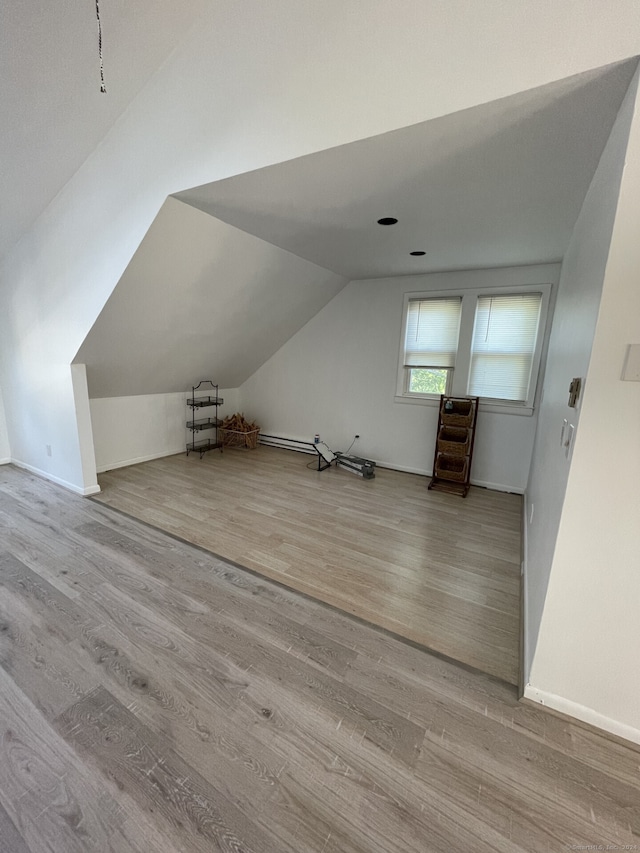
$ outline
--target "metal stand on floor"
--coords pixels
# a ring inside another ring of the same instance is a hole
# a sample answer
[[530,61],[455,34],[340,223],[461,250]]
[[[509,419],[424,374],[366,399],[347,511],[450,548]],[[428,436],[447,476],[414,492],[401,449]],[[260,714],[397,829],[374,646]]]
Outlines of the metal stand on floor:
[[339,465],[355,473],[359,474],[365,479],[374,479],[376,462],[359,457],[342,454],[338,452],[335,459],[336,465]]
[[[340,466],[352,472],[360,475],[365,479],[375,479],[375,462],[367,459],[338,452],[334,453],[324,443],[310,442],[264,434],[260,434],[260,443],[269,446],[292,450],[309,454],[315,452],[318,460],[317,471],[323,471],[327,469],[333,464]],[[320,447],[324,447],[331,458],[327,457]]]
[[260,433],[260,443],[265,445],[287,449],[308,454],[315,452],[317,455],[317,471],[323,471],[329,468],[332,464],[332,460],[327,460],[322,454],[318,445],[313,442],[308,442]]

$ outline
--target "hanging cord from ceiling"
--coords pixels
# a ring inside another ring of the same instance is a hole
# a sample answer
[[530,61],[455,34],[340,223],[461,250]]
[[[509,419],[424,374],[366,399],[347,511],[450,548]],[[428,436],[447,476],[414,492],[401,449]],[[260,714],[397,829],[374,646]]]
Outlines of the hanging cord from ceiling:
[[100,93],[107,93],[104,77],[104,75],[102,45],[102,30],[99,6],[99,0],[96,0],[96,14],[98,26],[98,43],[99,53],[100,75],[101,84],[100,89]]

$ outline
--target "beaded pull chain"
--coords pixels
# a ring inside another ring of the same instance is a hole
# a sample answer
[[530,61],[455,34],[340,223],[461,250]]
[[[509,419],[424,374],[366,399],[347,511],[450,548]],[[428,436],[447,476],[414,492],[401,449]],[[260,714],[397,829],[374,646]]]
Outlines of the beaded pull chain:
[[100,78],[101,82],[100,91],[102,94],[107,92],[104,77],[102,46],[102,31],[99,6],[99,0],[96,0],[96,14],[98,26],[98,43],[99,51],[100,73]]

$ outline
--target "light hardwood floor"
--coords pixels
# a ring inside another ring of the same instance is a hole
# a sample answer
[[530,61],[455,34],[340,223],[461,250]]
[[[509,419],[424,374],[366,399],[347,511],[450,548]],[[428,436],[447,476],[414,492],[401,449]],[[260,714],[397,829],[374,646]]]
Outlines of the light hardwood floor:
[[101,474],[99,500],[275,580],[450,657],[517,684],[519,666],[519,625],[521,496],[472,488],[467,498],[427,490],[427,478],[378,468],[376,479],[368,481],[337,467],[320,473],[307,468],[309,456],[260,446],[256,451],[213,452],[202,458],[181,454]]
[[333,609],[264,580],[100,505],[72,495],[25,472],[2,465],[0,475],[0,846],[1,853],[198,853],[491,853],[563,851],[578,845],[637,850],[640,842],[640,749],[544,709],[517,702],[515,687],[410,646]]

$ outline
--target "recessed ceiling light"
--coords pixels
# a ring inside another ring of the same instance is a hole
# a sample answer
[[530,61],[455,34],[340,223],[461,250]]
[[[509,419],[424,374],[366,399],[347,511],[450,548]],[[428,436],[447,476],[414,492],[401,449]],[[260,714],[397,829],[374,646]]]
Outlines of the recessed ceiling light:
[[397,223],[399,221],[395,218],[391,217],[383,217],[376,222],[381,225],[393,225]]
[[427,253],[424,251],[413,251],[409,253],[411,254],[409,255],[416,256],[423,256]]

